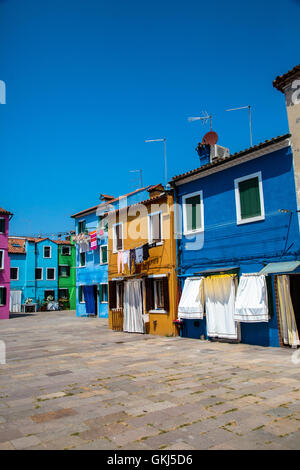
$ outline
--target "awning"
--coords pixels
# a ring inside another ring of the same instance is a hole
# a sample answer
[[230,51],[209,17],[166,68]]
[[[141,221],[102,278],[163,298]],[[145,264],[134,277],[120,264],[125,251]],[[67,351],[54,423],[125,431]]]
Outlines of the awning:
[[264,275],[278,273],[285,273],[294,272],[300,265],[300,261],[290,261],[286,262],[269,263],[257,274]]

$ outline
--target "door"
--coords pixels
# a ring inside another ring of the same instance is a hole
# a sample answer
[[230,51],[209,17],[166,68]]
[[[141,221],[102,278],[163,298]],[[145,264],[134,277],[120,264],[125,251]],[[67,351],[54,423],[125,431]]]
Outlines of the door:
[[21,312],[21,301],[22,291],[18,291],[12,290],[10,292],[10,312]]

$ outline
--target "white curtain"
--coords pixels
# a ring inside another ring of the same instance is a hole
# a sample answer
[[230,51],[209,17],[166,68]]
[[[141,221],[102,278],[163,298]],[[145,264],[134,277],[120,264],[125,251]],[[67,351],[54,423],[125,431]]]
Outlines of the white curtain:
[[279,302],[279,312],[280,316],[281,332],[284,344],[292,346],[296,346],[300,345],[299,337],[294,312],[292,301],[290,293],[290,281],[289,276],[285,275],[277,276],[277,282]]
[[186,278],[184,285],[178,308],[178,318],[195,319],[203,319],[204,307],[203,279],[202,277],[200,278]]
[[268,300],[266,280],[265,275],[243,274],[240,279],[235,303],[235,321],[246,322],[269,322],[268,309]]
[[238,339],[237,323],[234,320],[235,296],[235,284],[233,276],[227,275],[220,275],[205,278],[204,284],[206,313],[207,321],[207,335],[210,337],[214,337],[232,339]]
[[142,284],[142,280],[131,280],[124,283],[124,310],[123,331],[127,332],[138,333],[144,333],[143,310]]
[[10,293],[10,312],[21,312],[21,301],[22,291],[11,290]]

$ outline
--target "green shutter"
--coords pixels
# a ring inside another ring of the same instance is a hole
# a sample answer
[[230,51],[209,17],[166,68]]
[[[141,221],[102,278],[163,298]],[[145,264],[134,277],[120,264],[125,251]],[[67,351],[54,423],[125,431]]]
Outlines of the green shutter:
[[107,263],[107,246],[104,246],[101,248],[102,252],[102,264]]
[[201,228],[202,224],[201,219],[201,204],[200,195],[198,195],[186,199],[185,203],[186,205],[187,231],[192,231]]
[[258,176],[250,179],[243,181],[239,183],[240,204],[241,212],[241,219],[246,219],[256,217],[261,215],[261,208],[259,188],[259,183]]

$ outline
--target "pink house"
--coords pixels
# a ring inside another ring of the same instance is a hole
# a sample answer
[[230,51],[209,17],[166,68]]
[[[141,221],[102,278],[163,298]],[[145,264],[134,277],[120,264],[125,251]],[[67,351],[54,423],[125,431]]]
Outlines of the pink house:
[[10,289],[10,260],[8,254],[8,242],[9,222],[13,215],[13,214],[5,210],[0,207],[0,319],[9,319],[9,311]]

